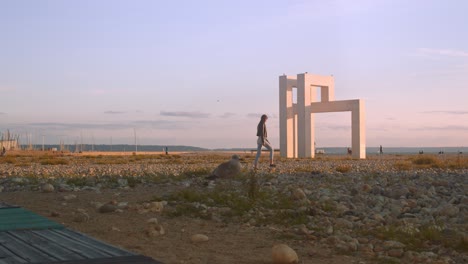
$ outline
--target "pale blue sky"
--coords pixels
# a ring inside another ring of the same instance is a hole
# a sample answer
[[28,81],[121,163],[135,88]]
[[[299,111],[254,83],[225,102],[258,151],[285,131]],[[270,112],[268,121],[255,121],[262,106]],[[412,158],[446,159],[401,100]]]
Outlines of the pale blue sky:
[[[135,128],[139,144],[190,145],[210,148],[231,147],[255,147],[257,123],[261,114],[265,113],[271,116],[267,124],[272,143],[278,148],[278,76],[284,73],[291,75],[304,72],[335,76],[336,100],[361,98],[366,100],[367,127],[367,146],[468,146],[468,1],[459,0],[331,1],[102,1],[82,0],[78,1],[0,0],[0,132],[10,131],[21,135],[23,144],[27,136],[39,143],[43,134],[47,143],[58,143],[61,139],[71,144],[83,135],[84,143],[111,143],[132,143]],[[317,114],[317,147],[350,145],[350,113]]]

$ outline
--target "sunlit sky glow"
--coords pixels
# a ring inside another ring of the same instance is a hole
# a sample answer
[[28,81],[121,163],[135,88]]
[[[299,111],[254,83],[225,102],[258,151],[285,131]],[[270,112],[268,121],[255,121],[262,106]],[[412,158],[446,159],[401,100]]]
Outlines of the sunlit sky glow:
[[[255,147],[257,124],[262,113],[269,114],[268,133],[273,144],[278,147],[279,138],[278,99],[278,76],[284,74],[293,75],[304,72],[335,76],[335,100],[362,98],[366,102],[367,146],[468,146],[468,1],[401,0],[259,1],[151,1],[85,0],[69,1],[1,0],[0,7],[0,132],[10,131],[21,136],[22,144],[28,137],[37,143],[44,137],[46,143],[57,144],[61,140],[71,144],[83,137],[84,143],[108,144],[113,143],[133,144],[135,130],[139,144],[170,145],[188,145],[211,148]],[[350,113],[317,114],[316,123],[316,147],[350,146],[351,142]]]

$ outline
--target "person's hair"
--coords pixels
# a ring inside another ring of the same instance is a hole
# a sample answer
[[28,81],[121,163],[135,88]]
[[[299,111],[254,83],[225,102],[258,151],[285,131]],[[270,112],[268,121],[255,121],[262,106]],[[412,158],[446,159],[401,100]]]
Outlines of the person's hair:
[[264,113],[261,117],[261,121],[264,122],[265,122],[265,120],[269,117],[265,114]]

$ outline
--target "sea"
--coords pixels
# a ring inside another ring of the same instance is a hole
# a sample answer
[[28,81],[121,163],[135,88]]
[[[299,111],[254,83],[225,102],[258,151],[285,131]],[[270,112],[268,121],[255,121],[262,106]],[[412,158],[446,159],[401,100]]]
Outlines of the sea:
[[[81,151],[85,152],[94,151],[111,151],[120,152],[124,151],[131,152],[137,151],[152,152],[163,152],[167,146],[169,152],[173,151],[178,152],[198,152],[215,151],[223,152],[232,151],[249,153],[256,150],[256,146],[252,146],[252,148],[224,148],[212,149],[190,146],[179,145],[175,146],[149,145],[128,145],[124,144],[112,145],[93,145],[89,144],[77,145],[55,145],[44,145],[44,150],[67,150],[73,152],[77,152]],[[459,154],[468,155],[468,147],[387,147],[383,146],[383,154],[418,154],[421,152],[425,154]],[[316,151],[323,150],[324,154],[333,155],[347,155],[347,147],[317,147]],[[379,146],[375,147],[367,147],[366,150],[367,155],[379,154]],[[32,147],[38,150],[42,149],[42,145],[37,145]],[[29,146],[22,146],[23,149],[27,149]]]
[[[468,154],[468,147],[383,147],[383,154],[418,154],[421,152],[425,154]],[[326,154],[341,155],[341,154],[346,155],[347,153],[347,147],[326,147],[322,148],[318,148],[315,150],[323,149]],[[380,147],[366,147],[366,154],[369,155],[375,154],[379,154]]]

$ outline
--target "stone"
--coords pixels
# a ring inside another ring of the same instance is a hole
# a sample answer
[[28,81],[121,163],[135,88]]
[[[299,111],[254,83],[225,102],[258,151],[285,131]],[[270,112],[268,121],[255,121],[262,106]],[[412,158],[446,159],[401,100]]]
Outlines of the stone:
[[152,225],[147,228],[147,235],[151,237],[155,237],[157,236],[164,235],[165,233],[165,231],[161,224],[155,224],[157,225]]
[[368,184],[364,184],[361,186],[361,190],[366,193],[370,192],[372,189],[372,187]]
[[391,249],[387,251],[387,255],[391,257],[395,257],[399,258],[403,256],[404,252],[404,250],[400,248],[401,249]]
[[292,194],[292,198],[295,200],[303,200],[307,198],[306,194],[304,192],[301,188],[297,188],[293,190]]
[[390,241],[385,241],[383,244],[384,249],[388,250],[391,249],[400,249],[405,247],[406,246],[402,243],[397,241],[389,240]]
[[60,213],[56,211],[52,211],[50,214],[51,217],[59,217],[62,215]]
[[351,229],[353,228],[353,224],[352,222],[347,220],[343,218],[337,218],[335,222],[336,227],[341,228]]
[[437,211],[438,215],[443,216],[452,217],[457,216],[459,212],[459,208],[451,204],[447,204],[445,205],[440,207]]
[[297,253],[291,248],[288,245],[284,244],[278,244],[273,246],[272,251],[272,259],[274,264],[285,264],[298,263],[299,259]]
[[114,205],[107,203],[109,204],[105,204],[100,207],[99,210],[100,213],[108,213],[115,212],[117,209],[118,208]]
[[71,199],[75,199],[78,197],[76,195],[70,194],[71,195],[67,195],[63,196],[63,199],[66,201],[73,200]]
[[240,163],[240,159],[238,155],[234,154],[229,161],[225,162],[221,164],[213,171],[211,175],[207,177],[207,179],[226,178],[232,178],[240,174],[242,167]]
[[126,179],[118,179],[117,181],[119,186],[122,187],[124,187],[128,185],[128,180]]
[[41,188],[42,191],[44,192],[51,193],[49,192],[54,192],[55,189],[53,185],[49,183],[45,183],[47,184],[43,184]]
[[126,209],[128,206],[128,202],[119,202],[117,205],[118,208],[122,209]]
[[371,244],[360,244],[358,247],[358,251],[360,254],[361,255],[365,257],[370,258],[375,256],[374,249],[373,245]]
[[152,212],[156,212],[158,213],[162,212],[164,207],[164,203],[162,202],[151,202],[148,208],[148,210]]
[[151,218],[147,220],[147,223],[152,224],[158,224],[158,219],[156,218]]
[[194,234],[196,235],[192,235],[191,240],[192,242],[197,243],[201,242],[205,242],[209,240],[209,237],[203,234]]
[[84,222],[88,222],[90,218],[90,216],[85,212],[77,210],[78,211],[74,213],[74,216],[73,221],[76,222],[80,223]]

